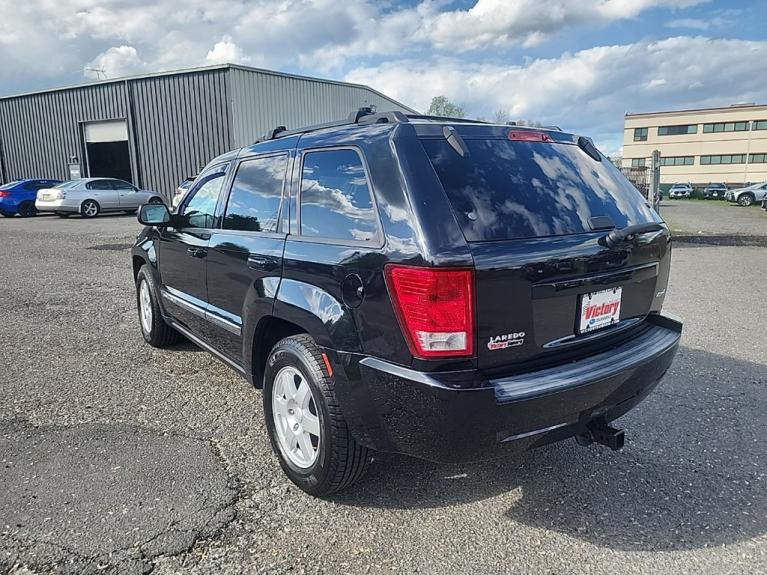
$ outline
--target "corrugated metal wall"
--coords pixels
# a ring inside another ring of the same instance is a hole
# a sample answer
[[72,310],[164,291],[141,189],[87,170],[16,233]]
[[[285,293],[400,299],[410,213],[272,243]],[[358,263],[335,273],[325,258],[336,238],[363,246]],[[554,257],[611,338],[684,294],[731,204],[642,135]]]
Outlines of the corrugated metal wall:
[[309,125],[343,119],[362,106],[375,105],[378,111],[394,111],[413,112],[407,108],[366,88],[337,84],[320,80],[305,79],[233,67],[231,73],[233,135],[235,148],[248,145],[268,131],[280,125],[293,129]]
[[218,69],[146,78],[129,81],[129,87],[134,113],[133,133],[138,151],[138,168],[144,186],[169,195],[185,177],[196,175],[199,169],[216,156],[233,148],[230,126],[229,91],[228,69]]
[[138,185],[170,196],[180,181],[197,173],[200,168],[219,154],[250,143],[274,127],[285,124],[289,129],[346,118],[351,111],[366,105],[375,105],[379,111],[412,111],[369,89],[236,67],[222,67],[148,76],[0,99],[0,177],[6,180],[31,177],[68,178],[69,156],[77,156],[86,175],[85,151],[80,132],[82,122],[127,119],[133,181]]
[[30,95],[0,100],[0,134],[6,179],[33,178],[49,178],[68,179],[68,165],[70,156],[75,155],[82,161],[83,150],[81,146],[80,122],[127,118],[127,103],[124,87],[121,83],[99,85]]

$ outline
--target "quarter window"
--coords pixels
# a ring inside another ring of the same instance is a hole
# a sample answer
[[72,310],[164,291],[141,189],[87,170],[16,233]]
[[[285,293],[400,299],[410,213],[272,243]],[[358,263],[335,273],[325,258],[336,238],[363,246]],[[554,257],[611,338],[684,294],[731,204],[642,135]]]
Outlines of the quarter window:
[[669,166],[694,165],[694,156],[671,156],[667,157],[661,157],[661,166]]
[[283,185],[287,163],[287,155],[278,155],[251,159],[241,163],[237,171],[228,201],[223,224],[223,229],[269,232],[276,232],[280,209]]
[[226,174],[226,166],[218,166],[200,176],[196,181],[195,187],[189,194],[188,198],[181,211],[185,227],[202,228],[209,228],[213,227],[215,208]]
[[676,135],[689,134],[693,134],[697,133],[697,125],[675,125],[671,126],[662,126],[658,127],[658,135],[661,136]]
[[633,141],[646,141],[648,137],[648,128],[634,128]]
[[377,218],[366,173],[361,159],[355,150],[348,149],[309,152],[304,155],[300,196],[300,218],[301,236],[334,238],[344,240],[369,241],[375,239],[378,234]]

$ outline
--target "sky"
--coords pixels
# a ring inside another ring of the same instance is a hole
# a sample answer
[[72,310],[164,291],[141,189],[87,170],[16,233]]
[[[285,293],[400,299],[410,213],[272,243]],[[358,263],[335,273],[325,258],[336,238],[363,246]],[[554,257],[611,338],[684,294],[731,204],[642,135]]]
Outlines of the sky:
[[663,0],[429,0],[418,1],[316,0],[0,0],[0,96],[70,85],[107,78],[230,62],[282,71],[366,84],[420,111],[426,111],[433,96],[443,95],[462,106],[470,117],[492,118],[501,110],[511,119],[535,121],[592,137],[607,155],[620,154],[624,113],[725,105],[747,102],[767,103],[767,1]]

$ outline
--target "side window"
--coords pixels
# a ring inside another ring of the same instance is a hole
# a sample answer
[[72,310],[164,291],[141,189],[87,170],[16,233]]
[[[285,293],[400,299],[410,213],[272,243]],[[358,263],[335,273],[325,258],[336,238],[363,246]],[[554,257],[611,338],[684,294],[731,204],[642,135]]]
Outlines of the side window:
[[226,174],[226,167],[219,166],[202,175],[196,180],[194,189],[190,191],[188,198],[180,212],[183,217],[183,227],[208,228],[213,226],[216,205]]
[[114,190],[122,190],[135,191],[134,186],[127,182],[120,180],[112,180],[111,182]]
[[86,188],[90,190],[113,190],[109,180],[94,180],[86,183]]
[[254,231],[275,232],[277,228],[283,185],[287,164],[287,155],[258,158],[243,161],[237,170],[227,204],[223,225],[223,229]]
[[353,149],[308,152],[304,155],[300,196],[300,232],[302,236],[331,238],[345,240],[369,241],[377,236],[378,228],[377,219],[369,185],[361,158]]

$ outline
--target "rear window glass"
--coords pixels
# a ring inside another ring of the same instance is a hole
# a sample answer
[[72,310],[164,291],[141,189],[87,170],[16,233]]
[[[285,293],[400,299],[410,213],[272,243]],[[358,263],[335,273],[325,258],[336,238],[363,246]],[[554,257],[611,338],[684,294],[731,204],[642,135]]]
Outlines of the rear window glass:
[[422,143],[446,192],[467,241],[481,241],[566,235],[591,231],[588,219],[606,215],[618,227],[661,220],[648,206],[641,195],[608,160],[596,161],[575,145],[487,139],[477,140],[465,139],[470,154],[463,158],[443,139],[423,139]]
[[72,187],[78,184],[79,180],[74,180],[70,181],[66,181],[54,186],[53,187],[61,189]]

